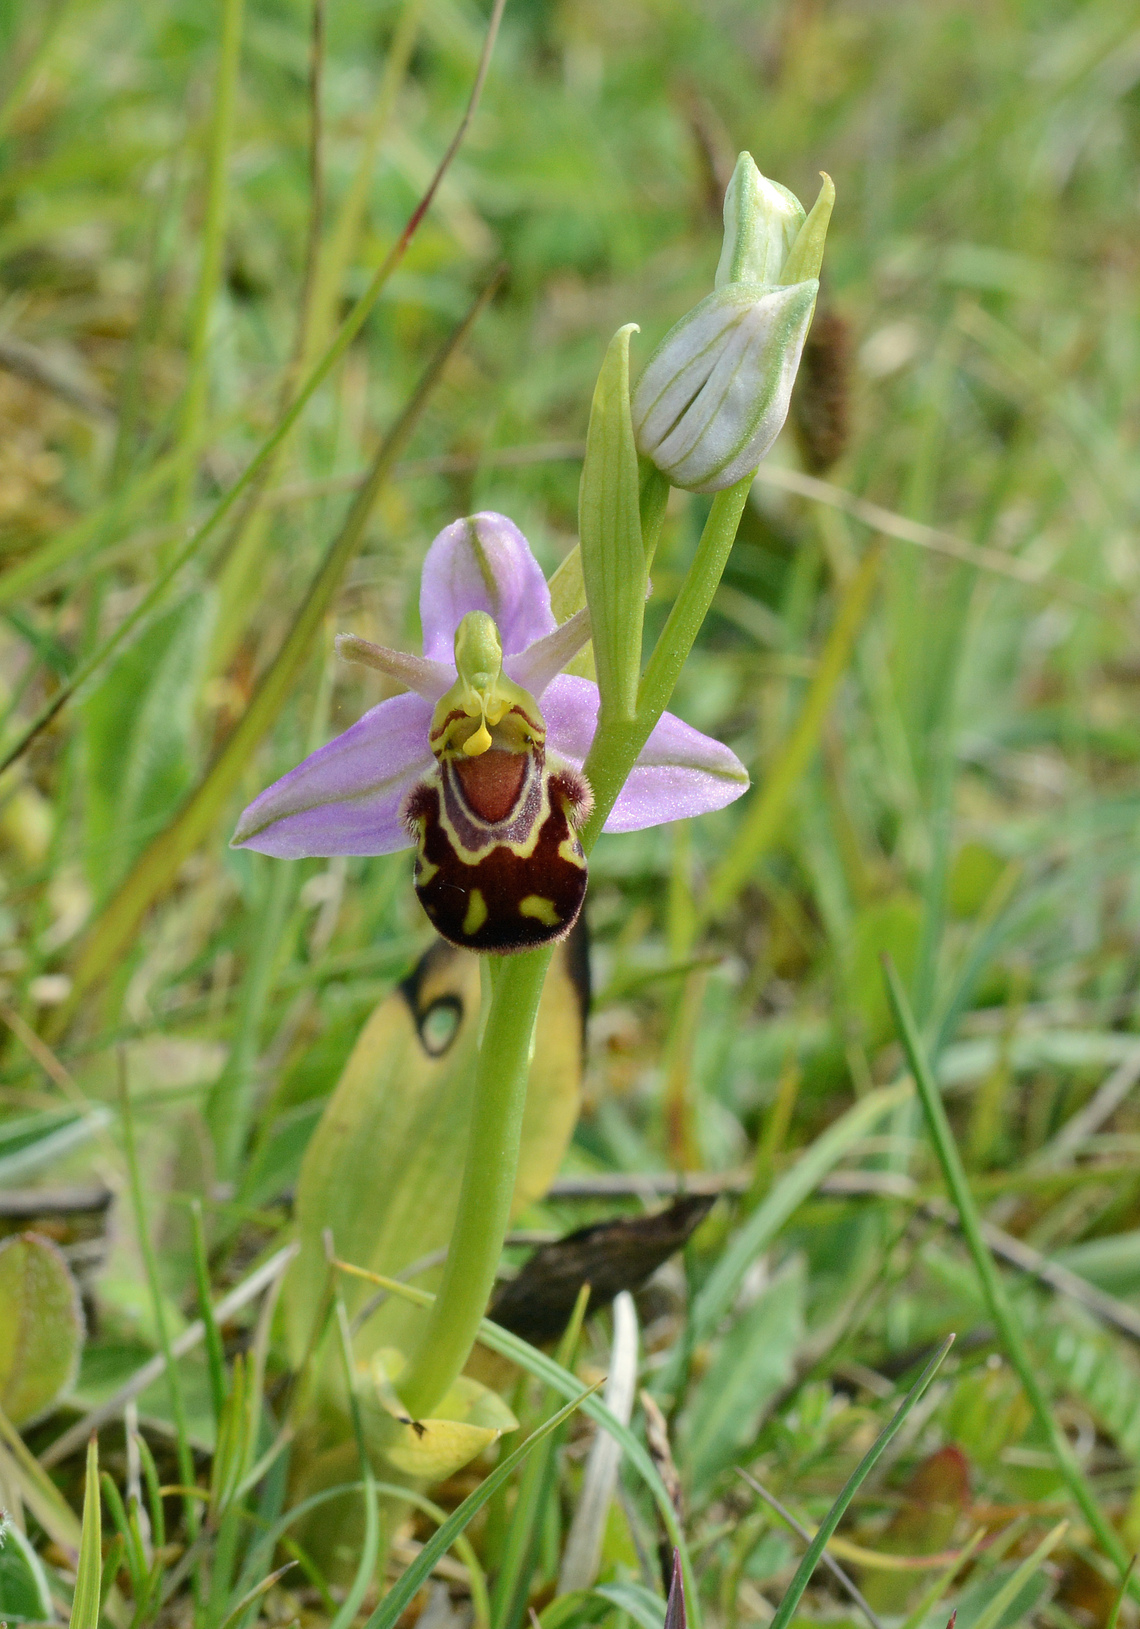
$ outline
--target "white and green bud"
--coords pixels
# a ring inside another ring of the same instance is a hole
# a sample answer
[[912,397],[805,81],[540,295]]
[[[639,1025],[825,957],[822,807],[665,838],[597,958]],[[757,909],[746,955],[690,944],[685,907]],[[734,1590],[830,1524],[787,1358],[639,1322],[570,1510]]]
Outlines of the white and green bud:
[[828,176],[809,215],[790,191],[762,176],[748,153],[742,153],[725,196],[725,238],[713,292],[674,326],[646,366],[631,399],[632,416],[638,451],[654,463],[674,486],[701,492],[723,491],[759,465],[782,428],[818,292],[818,276],[835,190]]

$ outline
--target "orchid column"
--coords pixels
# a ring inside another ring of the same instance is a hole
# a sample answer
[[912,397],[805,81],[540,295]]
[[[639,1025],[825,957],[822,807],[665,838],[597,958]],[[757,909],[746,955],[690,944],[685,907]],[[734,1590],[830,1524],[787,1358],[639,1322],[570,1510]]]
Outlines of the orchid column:
[[[382,670],[403,689],[260,795],[242,816],[233,842],[281,857],[383,853],[415,845],[415,889],[430,921],[447,940],[485,955],[484,1012],[466,1167],[443,1280],[418,1348],[399,1381],[403,1402],[416,1420],[429,1416],[466,1363],[488,1301],[510,1215],[536,1014],[553,945],[571,930],[585,894],[588,854],[601,831],[630,831],[720,808],[747,789],[747,772],[731,752],[665,711],[672,689],[715,593],[756,467],[781,429],[812,312],[833,190],[828,180],[811,215],[742,154],[725,199],[725,247],[714,292],[672,330],[646,368],[630,402],[628,325],[612,340],[594,393],[580,495],[582,607],[559,627],[552,613],[549,589],[526,541],[506,516],[482,513],[444,528],[426,554],[421,587],[422,657],[344,637],[339,654]],[[642,672],[643,613],[654,549],[670,485],[716,494],[700,545],[657,646]],[[562,671],[592,638],[598,683]]]

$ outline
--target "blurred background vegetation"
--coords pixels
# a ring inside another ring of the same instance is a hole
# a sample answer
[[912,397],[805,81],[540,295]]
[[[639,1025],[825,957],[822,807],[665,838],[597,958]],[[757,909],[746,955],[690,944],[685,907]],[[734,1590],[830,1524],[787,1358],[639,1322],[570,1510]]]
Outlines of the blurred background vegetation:
[[[1136,650],[1140,499],[1140,9],[1125,0],[871,3],[867,0],[509,0],[481,108],[424,221],[359,333],[265,473],[148,600],[247,463],[403,228],[463,114],[487,24],[471,0],[327,0],[315,173],[309,4],[295,0],[3,0],[0,35],[0,748],[19,753],[0,777],[0,1228],[54,1239],[83,1295],[87,1342],[54,1255],[42,1281],[8,1254],[10,1302],[45,1335],[38,1392],[0,1341],[0,1401],[38,1455],[198,1315],[191,1200],[202,1205],[207,1278],[220,1297],[288,1239],[301,1156],[364,1023],[431,941],[410,887],[410,856],[281,864],[226,848],[237,812],[260,789],[386,694],[379,676],[334,662],[335,630],[418,649],[417,571],[429,541],[453,517],[490,507],[513,516],[550,572],[575,542],[579,455],[594,377],[612,330],[636,319],[636,364],[710,285],[720,245],[720,199],[738,149],[810,203],[825,168],[838,190],[817,324],[789,428],[755,486],[726,580],[676,696],[676,711],[739,752],[755,788],[723,814],[598,844],[588,905],[594,992],[581,1117],[562,1168],[589,1190],[531,1205],[519,1226],[546,1235],[642,1206],[628,1173],[713,1173],[727,1190],[689,1246],[641,1295],[646,1380],[682,1348],[689,1368],[669,1415],[707,1612],[716,1623],[768,1622],[801,1545],[730,1469],[745,1463],[808,1522],[817,1521],[928,1345],[953,1328],[964,1338],[846,1523],[865,1595],[883,1616],[971,1628],[1068,1504],[1044,1440],[998,1347],[961,1241],[930,1201],[943,1192],[918,1114],[902,1104],[780,1228],[734,1290],[728,1321],[686,1345],[687,1307],[749,1217],[838,1116],[902,1070],[877,959],[887,949],[908,983],[979,1204],[991,1224],[1105,1293],[1094,1308],[1020,1274],[1008,1282],[1058,1418],[1128,1550],[1140,1545],[1140,1117],[1131,1099],[1140,1071],[1140,668]],[[216,770],[351,503],[351,490],[428,364],[500,261],[505,280],[447,367],[274,705],[224,777]],[[997,1614],[1072,1629],[1107,1621],[1114,1577],[1079,1521]],[[21,1510],[53,1610],[66,1610],[70,1573],[66,1509],[83,1498],[79,1451],[59,1460],[52,1496],[5,1437],[0,1503]],[[215,1437],[210,1366],[200,1350],[183,1361],[183,1419],[160,1381],[136,1405],[165,1484],[206,1476]],[[576,1425],[546,1502],[530,1580],[540,1609],[551,1597],[586,1440]],[[601,1576],[654,1583],[652,1521],[631,1487],[606,1527]],[[675,493],[657,559],[649,622],[659,625],[699,534],[708,500]],[[342,1597],[309,1558],[248,1613],[323,1623]],[[470,1573],[457,1565],[412,1605],[442,1627],[466,1607]],[[800,1609],[816,1622],[856,1610],[824,1574]],[[118,1483],[138,1474],[136,1451],[112,1421],[102,1451]],[[288,1363],[279,1330],[265,1330],[266,1420]],[[168,1497],[169,1567],[196,1528],[192,1508]],[[125,1079],[144,1192],[133,1206],[123,1148]],[[503,1546],[504,1511],[471,1533],[492,1576]],[[610,1336],[604,1315],[584,1336],[584,1370],[604,1371]],[[937,1592],[923,1593],[979,1528],[984,1548]],[[427,1517],[412,1512],[387,1546],[393,1576]],[[155,1617],[122,1575],[115,1625]],[[227,1359],[251,1340],[250,1307],[223,1325]],[[435,1492],[447,1509],[471,1489],[472,1469]],[[223,1593],[195,1610],[219,1627],[234,1604]],[[163,1622],[195,1611],[176,1578]],[[928,1560],[876,1571],[866,1550]]]

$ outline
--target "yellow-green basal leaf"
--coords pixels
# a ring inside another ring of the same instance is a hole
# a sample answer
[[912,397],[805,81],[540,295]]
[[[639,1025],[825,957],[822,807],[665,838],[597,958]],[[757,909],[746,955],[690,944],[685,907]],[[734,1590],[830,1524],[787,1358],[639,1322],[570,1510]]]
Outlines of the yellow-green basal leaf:
[[83,1318],[77,1289],[60,1251],[48,1240],[30,1232],[13,1236],[0,1242],[0,1409],[18,1427],[43,1413],[73,1384],[84,1339]]

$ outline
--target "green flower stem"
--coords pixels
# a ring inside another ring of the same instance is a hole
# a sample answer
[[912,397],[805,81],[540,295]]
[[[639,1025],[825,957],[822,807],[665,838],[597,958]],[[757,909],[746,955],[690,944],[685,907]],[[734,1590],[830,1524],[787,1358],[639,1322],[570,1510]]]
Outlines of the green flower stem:
[[584,771],[594,794],[594,808],[581,834],[587,855],[591,850],[639,754],[668,705],[677,680],[707,614],[725,569],[755,471],[734,485],[715,496],[695,556],[640,682],[635,720],[629,722],[608,717],[603,709]]
[[491,994],[476,1070],[473,1111],[465,1169],[454,1230],[442,1282],[419,1347],[409,1364],[408,1377],[399,1390],[413,1418],[428,1418],[462,1370],[472,1348],[491,1293],[512,1204],[535,1021],[553,946],[512,956],[489,958]]

